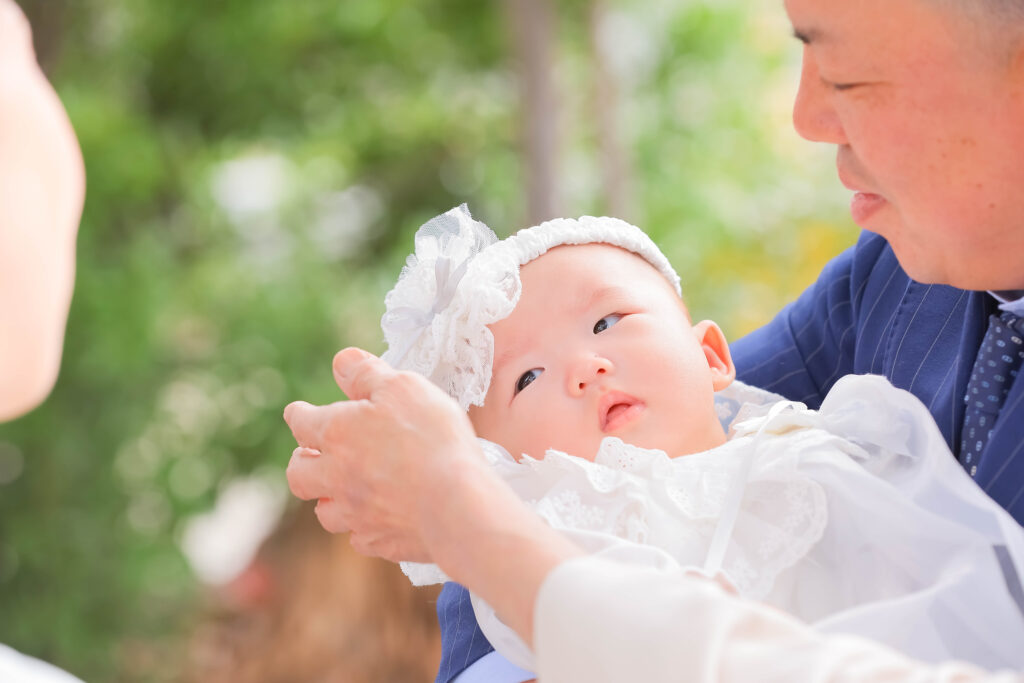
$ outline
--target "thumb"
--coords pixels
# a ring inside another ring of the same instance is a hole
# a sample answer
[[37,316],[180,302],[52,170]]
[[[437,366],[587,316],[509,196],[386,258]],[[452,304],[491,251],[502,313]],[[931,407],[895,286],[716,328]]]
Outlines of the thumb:
[[338,352],[333,359],[333,372],[336,383],[349,398],[354,400],[369,399],[382,382],[394,375],[397,371],[378,357],[364,350],[354,347],[349,347]]

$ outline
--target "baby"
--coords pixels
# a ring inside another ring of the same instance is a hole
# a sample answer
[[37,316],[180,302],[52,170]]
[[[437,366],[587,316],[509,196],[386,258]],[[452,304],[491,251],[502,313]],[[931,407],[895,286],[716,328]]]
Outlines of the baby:
[[[925,407],[878,377],[849,377],[838,382],[818,412],[738,384],[723,333],[712,321],[692,323],[680,296],[678,276],[651,240],[638,228],[613,218],[558,219],[499,240],[461,206],[429,222],[416,235],[416,250],[387,299],[382,325],[390,349],[383,357],[397,368],[419,371],[447,391],[469,414],[491,465],[544,519],[588,549],[633,562],[668,563],[714,576],[745,596],[777,606],[823,629],[867,635],[925,660],[965,659],[987,667],[1024,666],[1024,600],[1019,577],[1024,567],[1024,532],[974,485],[952,457]],[[530,669],[533,654],[485,603],[473,598],[478,622],[497,650],[515,664]],[[407,564],[402,567],[417,585],[446,580],[435,566]],[[738,416],[725,408],[746,401]]]

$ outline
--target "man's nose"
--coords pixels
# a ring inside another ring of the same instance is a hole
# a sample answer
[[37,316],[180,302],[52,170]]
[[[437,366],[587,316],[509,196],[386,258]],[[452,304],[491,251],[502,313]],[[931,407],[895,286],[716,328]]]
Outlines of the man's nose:
[[809,47],[804,47],[804,53],[800,81],[793,109],[793,123],[798,134],[807,140],[842,145],[847,144],[845,132],[832,101],[833,93],[830,85],[823,81],[813,57],[809,53]]
[[580,396],[586,391],[588,387],[603,376],[614,372],[614,365],[607,358],[594,354],[582,354],[570,362],[567,374],[567,390],[571,396]]

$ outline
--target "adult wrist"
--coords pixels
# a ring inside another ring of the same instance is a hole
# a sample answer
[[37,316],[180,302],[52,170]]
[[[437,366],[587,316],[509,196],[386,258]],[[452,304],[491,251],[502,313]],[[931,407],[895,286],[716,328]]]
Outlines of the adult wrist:
[[461,571],[467,544],[472,544],[474,537],[486,535],[494,511],[491,504],[501,500],[507,487],[488,470],[481,458],[458,458],[459,464],[444,466],[430,482],[423,485],[424,494],[420,502],[421,537],[431,559],[456,581],[462,582]]
[[532,638],[534,604],[540,586],[549,573],[563,561],[581,555],[583,551],[568,539],[550,527],[526,506],[504,482],[481,461],[466,465],[448,475],[444,483],[446,495],[438,508],[425,521],[423,540],[432,559],[448,576],[488,602],[504,622],[529,643]]

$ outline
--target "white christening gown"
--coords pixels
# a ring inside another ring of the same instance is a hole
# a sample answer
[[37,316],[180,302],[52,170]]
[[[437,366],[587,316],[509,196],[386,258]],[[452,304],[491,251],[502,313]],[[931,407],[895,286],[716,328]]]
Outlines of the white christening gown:
[[[826,632],[852,633],[872,638],[925,661],[966,660],[987,668],[1024,668],[1024,530],[976,486],[950,452],[927,409],[916,398],[876,376],[849,376],[837,382],[818,412],[788,401],[744,406],[732,423],[730,440],[720,448],[676,458],[607,438],[593,462],[552,450],[541,461],[525,457],[518,463],[497,445],[484,441],[484,451],[494,468],[533,510],[588,550],[633,563],[674,564],[725,580],[742,596],[776,606]],[[481,628],[498,651],[515,664],[533,670],[532,652],[476,595],[472,600]],[[406,563],[402,567],[417,586],[447,580],[435,566]]]

